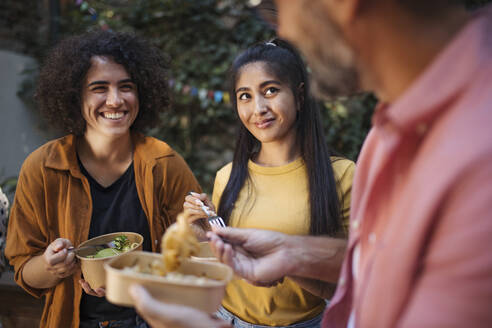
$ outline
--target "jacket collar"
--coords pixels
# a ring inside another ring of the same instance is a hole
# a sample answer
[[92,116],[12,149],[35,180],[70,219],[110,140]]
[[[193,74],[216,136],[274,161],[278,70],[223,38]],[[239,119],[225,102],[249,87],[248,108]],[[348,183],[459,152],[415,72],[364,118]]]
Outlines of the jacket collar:
[[76,149],[76,137],[71,134],[58,139],[52,143],[52,147],[49,148],[48,153],[45,164],[46,167],[58,170],[68,170],[75,174],[73,175],[81,175],[77,160]]
[[146,137],[142,134],[137,132],[132,134],[132,139],[135,147],[134,154],[134,160],[144,161],[148,164],[154,164],[156,160],[161,158],[170,156],[174,156],[174,150],[165,143],[159,140],[152,137]]
[[[47,167],[58,170],[65,170],[70,171],[72,175],[80,177],[81,173],[77,159],[76,148],[76,143],[77,137],[71,134],[58,139],[49,150],[45,165]],[[146,137],[142,134],[135,131],[132,135],[132,139],[135,147],[134,156],[134,161],[142,161],[148,164],[154,164],[156,160],[160,158],[174,155],[174,151],[166,144],[154,138]]]

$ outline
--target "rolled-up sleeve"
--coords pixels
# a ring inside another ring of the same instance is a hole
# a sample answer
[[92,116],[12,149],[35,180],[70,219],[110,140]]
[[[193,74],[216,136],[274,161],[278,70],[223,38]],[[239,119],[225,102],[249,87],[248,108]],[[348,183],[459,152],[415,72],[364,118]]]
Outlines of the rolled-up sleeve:
[[44,206],[44,194],[42,181],[43,177],[41,173],[37,171],[35,166],[29,164],[33,161],[26,160],[21,170],[18,182],[14,200],[9,220],[5,253],[10,263],[14,268],[16,282],[29,293],[36,297],[40,297],[46,290],[32,288],[23,281],[22,272],[26,263],[33,257],[43,253],[49,243],[46,228],[46,224],[41,224],[43,217],[42,213]]

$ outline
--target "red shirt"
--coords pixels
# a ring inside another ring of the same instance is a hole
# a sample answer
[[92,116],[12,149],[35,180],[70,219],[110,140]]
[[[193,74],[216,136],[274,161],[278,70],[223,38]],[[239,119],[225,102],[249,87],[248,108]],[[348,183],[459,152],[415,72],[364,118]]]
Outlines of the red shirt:
[[[373,127],[366,140],[358,162],[352,194],[351,227],[347,256],[343,265],[337,292],[324,316],[323,327],[346,327],[350,312],[355,311],[355,327],[490,327],[492,323],[492,22],[492,6],[477,14],[436,58],[399,100],[390,106],[380,105],[373,118]],[[360,248],[356,279],[351,275],[354,247]]]

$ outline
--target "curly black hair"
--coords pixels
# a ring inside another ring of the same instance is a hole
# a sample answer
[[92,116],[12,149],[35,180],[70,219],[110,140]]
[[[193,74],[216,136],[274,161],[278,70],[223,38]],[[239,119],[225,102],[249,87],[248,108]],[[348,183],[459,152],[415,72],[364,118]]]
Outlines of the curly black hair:
[[60,42],[48,55],[40,72],[35,97],[41,112],[50,125],[65,132],[79,136],[84,134],[86,124],[81,112],[82,104],[81,95],[87,72],[91,66],[91,57],[96,56],[107,56],[125,68],[138,88],[139,114],[130,129],[140,131],[155,126],[159,120],[159,113],[170,106],[170,92],[168,82],[169,59],[157,48],[152,46],[142,38],[132,34],[107,31],[97,31],[71,37]]

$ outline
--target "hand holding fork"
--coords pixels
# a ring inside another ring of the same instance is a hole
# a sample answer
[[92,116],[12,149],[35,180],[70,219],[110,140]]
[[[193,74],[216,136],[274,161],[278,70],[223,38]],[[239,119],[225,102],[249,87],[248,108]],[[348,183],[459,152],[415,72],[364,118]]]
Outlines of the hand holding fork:
[[193,192],[189,192],[185,199],[185,202],[183,206],[192,222],[193,221],[203,218],[203,214],[205,214],[207,218],[210,225],[217,227],[226,227],[225,223],[222,218],[215,213],[215,210],[213,205],[208,198],[206,194],[200,194]]

